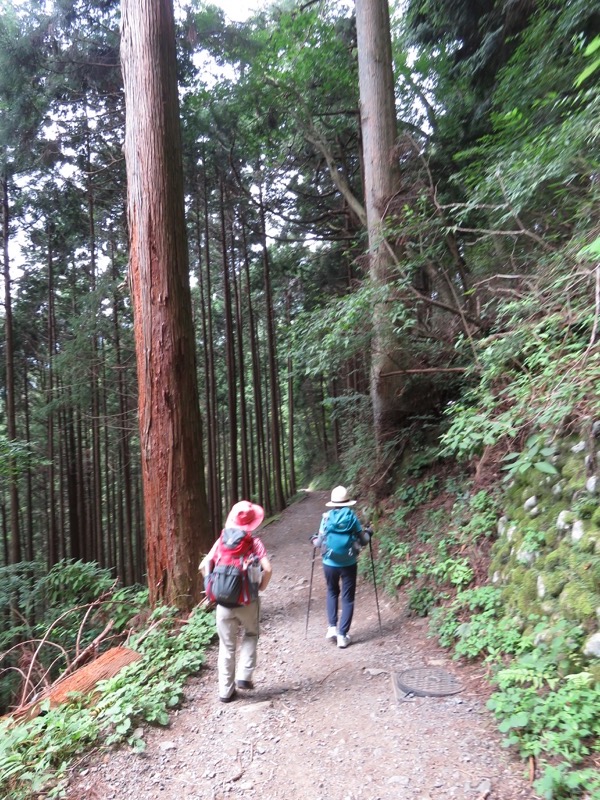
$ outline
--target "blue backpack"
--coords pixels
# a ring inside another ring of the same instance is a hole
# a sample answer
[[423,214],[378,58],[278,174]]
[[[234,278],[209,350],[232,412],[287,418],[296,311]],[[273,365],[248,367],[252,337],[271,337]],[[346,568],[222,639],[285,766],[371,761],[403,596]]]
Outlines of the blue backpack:
[[359,539],[357,531],[353,529],[349,532],[336,530],[335,521],[331,519],[331,512],[330,511],[325,523],[325,534],[322,541],[321,550],[324,557],[342,566],[354,562],[361,549],[361,545]]
[[337,561],[342,565],[347,564],[350,559],[354,559],[360,551],[360,547],[355,534],[328,532],[325,537],[324,542],[325,548],[324,555],[332,561]]

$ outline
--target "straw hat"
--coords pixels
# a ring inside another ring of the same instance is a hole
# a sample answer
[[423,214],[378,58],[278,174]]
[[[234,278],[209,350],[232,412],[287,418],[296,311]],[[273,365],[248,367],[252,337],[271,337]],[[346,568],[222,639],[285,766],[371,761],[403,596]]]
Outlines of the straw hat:
[[348,490],[343,486],[336,486],[331,493],[331,500],[326,503],[326,506],[331,507],[339,507],[352,506],[356,504],[356,500],[349,499]]
[[248,532],[252,531],[259,527],[264,518],[264,509],[260,506],[245,500],[236,503],[230,511],[225,524],[225,528],[240,528]]

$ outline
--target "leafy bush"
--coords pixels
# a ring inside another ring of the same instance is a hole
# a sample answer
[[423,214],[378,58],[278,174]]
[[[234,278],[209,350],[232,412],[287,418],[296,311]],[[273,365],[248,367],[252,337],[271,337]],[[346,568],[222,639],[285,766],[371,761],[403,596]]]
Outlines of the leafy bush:
[[456,655],[472,659],[477,658],[485,658],[490,661],[499,660],[502,655],[520,653],[530,645],[530,640],[521,634],[513,619],[503,617],[503,606],[501,590],[490,585],[460,591],[449,606],[438,609],[433,613],[430,628],[431,635],[435,635],[443,647],[454,647]]
[[408,597],[408,608],[419,616],[424,617],[428,615],[431,609],[439,599],[439,598],[430,587],[410,588],[407,593]]
[[[481,490],[476,493],[463,503],[466,514],[466,519],[462,520],[461,529],[461,540],[468,543],[474,543],[484,538],[490,538],[495,535],[499,511],[497,501],[491,493]],[[457,517],[457,510],[454,510],[454,516]]]
[[98,598],[115,584],[115,580],[108,569],[101,568],[96,562],[85,562],[81,560],[76,561],[68,559],[59,562],[38,582],[37,591],[44,593],[45,599],[44,606],[56,612],[57,609],[72,608],[78,605],[86,604]]
[[428,500],[437,488],[437,478],[434,476],[429,476],[415,484],[409,484],[403,485],[394,493],[394,499],[404,504],[408,510],[414,510]]

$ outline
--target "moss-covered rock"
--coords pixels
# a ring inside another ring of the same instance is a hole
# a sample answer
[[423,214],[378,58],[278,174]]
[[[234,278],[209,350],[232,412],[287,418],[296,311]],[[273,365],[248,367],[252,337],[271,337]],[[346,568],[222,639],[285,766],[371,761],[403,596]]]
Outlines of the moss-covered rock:
[[581,520],[591,520],[595,513],[600,507],[596,498],[584,497],[575,504],[574,511]]
[[559,608],[565,617],[570,620],[582,623],[589,623],[589,620],[595,616],[595,610],[600,600],[600,596],[589,589],[584,583],[579,580],[573,580],[567,584],[561,593],[558,600]]
[[565,494],[571,494],[585,486],[586,476],[586,472],[584,460],[581,454],[575,454],[571,453],[567,458],[561,470],[561,475],[565,482],[564,487]]
[[553,572],[544,572],[540,574],[540,577],[543,582],[545,593],[544,598],[552,598],[559,597],[569,581],[569,576],[567,572],[561,571],[555,571]]
[[537,613],[541,610],[540,607],[537,589],[537,571],[520,566],[512,570],[509,576],[512,589],[511,605],[515,609],[522,615],[527,616],[531,613]]

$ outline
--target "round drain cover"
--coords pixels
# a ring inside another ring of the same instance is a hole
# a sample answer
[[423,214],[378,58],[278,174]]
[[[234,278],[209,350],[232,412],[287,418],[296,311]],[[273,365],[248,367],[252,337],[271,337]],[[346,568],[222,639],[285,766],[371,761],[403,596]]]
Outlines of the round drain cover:
[[455,694],[462,691],[463,687],[453,675],[439,668],[412,668],[399,673],[394,673],[393,678],[395,686],[407,694],[412,694],[418,696],[429,696],[440,697]]

